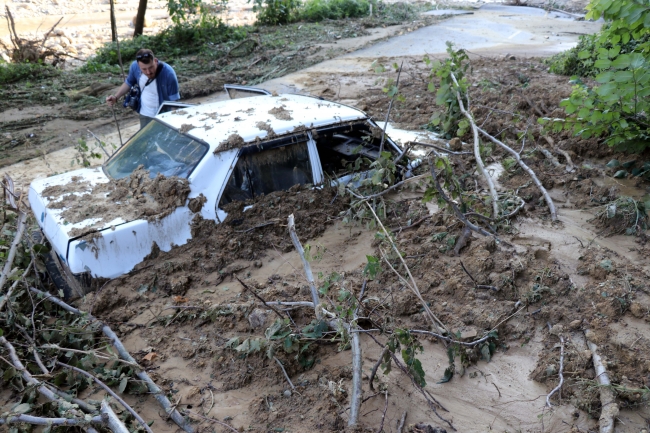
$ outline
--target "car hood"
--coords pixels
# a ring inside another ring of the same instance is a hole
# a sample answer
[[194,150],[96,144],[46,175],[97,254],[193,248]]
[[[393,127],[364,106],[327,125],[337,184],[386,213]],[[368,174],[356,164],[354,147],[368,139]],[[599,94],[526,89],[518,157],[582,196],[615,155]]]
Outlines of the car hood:
[[[80,237],[92,232],[99,231],[127,222],[120,217],[110,219],[94,217],[83,219],[83,209],[77,209],[75,217],[71,218],[71,208],[67,205],[75,199],[78,208],[80,200],[88,207],[94,206],[90,195],[97,185],[107,184],[111,181],[104,173],[100,167],[91,169],[82,169],[46,178],[38,179],[32,182],[29,191],[29,202],[39,225],[60,257],[65,257],[69,241]],[[109,194],[106,190],[105,196]]]

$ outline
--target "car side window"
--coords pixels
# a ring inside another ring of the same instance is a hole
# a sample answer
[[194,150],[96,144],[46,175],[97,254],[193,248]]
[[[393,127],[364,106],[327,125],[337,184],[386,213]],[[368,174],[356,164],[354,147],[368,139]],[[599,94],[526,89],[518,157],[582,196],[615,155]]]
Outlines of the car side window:
[[[378,159],[381,136],[372,132],[369,125],[365,123],[341,126],[319,130],[313,135],[322,166],[323,173],[331,177],[336,178],[346,175],[353,171],[367,170],[371,162]],[[385,142],[385,150],[390,150],[387,144]]]
[[227,182],[219,204],[219,208],[233,201],[244,201],[260,195],[282,190],[287,190],[297,184],[307,184],[313,182],[313,174],[306,141],[260,151],[242,151],[230,177]]

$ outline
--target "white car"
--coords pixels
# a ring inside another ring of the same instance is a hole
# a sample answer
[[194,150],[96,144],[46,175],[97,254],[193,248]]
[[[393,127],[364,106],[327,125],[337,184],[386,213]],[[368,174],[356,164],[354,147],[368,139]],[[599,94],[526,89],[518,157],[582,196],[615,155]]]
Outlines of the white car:
[[[335,180],[339,182],[351,181],[353,175],[342,161],[354,162],[360,154],[375,160],[378,156],[381,129],[362,111],[345,105],[307,96],[291,94],[272,95],[265,91],[229,86],[229,92],[257,92],[256,96],[192,106],[165,104],[151,123],[137,133],[101,167],[83,169],[34,181],[29,189],[29,201],[42,231],[52,248],[52,257],[72,288],[63,287],[66,297],[75,296],[79,288],[79,276],[114,278],[130,271],[157,247],[164,252],[191,240],[191,224],[196,215],[222,223],[227,215],[222,206],[232,201],[250,199],[257,195],[287,189],[296,184],[321,184]],[[162,173],[167,181],[157,185],[158,190],[135,191],[144,180],[135,175],[147,172],[152,179]],[[182,201],[163,209],[153,205],[166,195]],[[402,149],[386,136],[384,147],[397,156]]]

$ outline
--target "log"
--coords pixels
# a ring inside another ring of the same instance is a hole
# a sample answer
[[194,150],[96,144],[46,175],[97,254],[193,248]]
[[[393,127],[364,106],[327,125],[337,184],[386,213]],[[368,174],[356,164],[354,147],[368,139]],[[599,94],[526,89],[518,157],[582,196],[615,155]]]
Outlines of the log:
[[614,433],[614,429],[615,419],[619,412],[619,408],[615,401],[615,397],[607,371],[598,352],[598,348],[589,338],[590,331],[586,329],[585,333],[586,341],[589,349],[592,353],[592,358],[596,374],[597,380],[600,386],[601,414],[599,418],[599,429],[600,433]]

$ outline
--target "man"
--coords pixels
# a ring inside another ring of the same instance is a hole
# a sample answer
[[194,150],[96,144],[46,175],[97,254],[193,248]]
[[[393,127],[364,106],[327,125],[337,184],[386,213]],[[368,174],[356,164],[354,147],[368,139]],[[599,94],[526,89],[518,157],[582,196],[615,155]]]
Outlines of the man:
[[153,118],[164,101],[175,101],[180,99],[178,82],[176,74],[172,67],[156,58],[150,49],[140,49],[136,54],[136,60],[131,64],[128,76],[115,95],[108,96],[106,100],[109,106],[113,106],[117,100],[129,92],[132,86],[138,84],[141,92],[139,112],[141,129],[147,125]]

